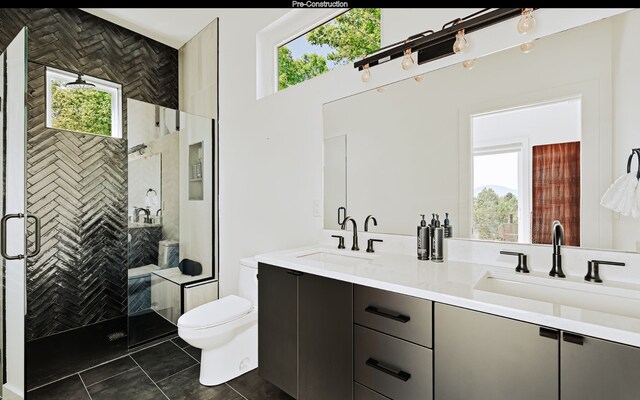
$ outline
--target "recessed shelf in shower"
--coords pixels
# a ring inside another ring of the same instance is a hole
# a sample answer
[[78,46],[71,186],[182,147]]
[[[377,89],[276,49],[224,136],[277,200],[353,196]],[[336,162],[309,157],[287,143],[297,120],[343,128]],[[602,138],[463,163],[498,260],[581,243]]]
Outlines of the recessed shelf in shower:
[[204,165],[203,142],[200,142],[189,145],[189,200],[203,200],[204,189],[203,184]]

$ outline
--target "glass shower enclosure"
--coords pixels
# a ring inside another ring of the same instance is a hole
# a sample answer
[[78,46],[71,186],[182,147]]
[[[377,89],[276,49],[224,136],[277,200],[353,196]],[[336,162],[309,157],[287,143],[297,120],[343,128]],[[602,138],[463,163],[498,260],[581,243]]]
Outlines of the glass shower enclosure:
[[24,399],[25,376],[24,341],[26,305],[25,274],[27,258],[37,255],[40,250],[39,241],[34,242],[35,247],[28,249],[26,245],[26,233],[38,235],[40,225],[38,220],[27,233],[26,221],[34,217],[26,213],[26,109],[27,55],[27,28],[21,31],[0,56],[0,104],[0,127],[2,132],[1,153],[2,189],[0,199],[2,210],[2,218],[0,224],[0,238],[2,277],[2,295],[0,299],[3,312],[1,335],[2,399]]
[[[2,281],[0,332],[0,368],[2,372],[2,399],[25,399],[28,391],[125,354],[138,345],[158,341],[176,334],[177,318],[190,308],[217,298],[215,227],[217,159],[215,121],[132,99],[123,101],[123,137],[115,137],[47,127],[47,65],[29,60],[27,32],[26,27],[0,55],[0,166],[2,172],[0,238]],[[198,268],[183,271],[179,266],[183,260]]]

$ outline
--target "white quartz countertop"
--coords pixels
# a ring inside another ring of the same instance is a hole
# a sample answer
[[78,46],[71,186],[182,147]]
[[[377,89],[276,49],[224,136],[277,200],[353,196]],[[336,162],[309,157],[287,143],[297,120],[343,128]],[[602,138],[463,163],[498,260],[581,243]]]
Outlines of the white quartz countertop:
[[[259,255],[255,257],[257,261],[293,270],[390,291],[536,324],[640,347],[640,306],[640,286],[613,282],[613,289],[632,294],[623,311],[613,313],[605,307],[598,307],[599,298],[594,297],[595,307],[585,308],[551,298],[543,301],[479,290],[475,287],[487,274],[544,283],[558,279],[539,272],[520,274],[509,268],[462,262],[450,261],[439,263],[418,260],[415,256],[402,254],[354,252],[318,246],[300,248]],[[597,297],[597,292],[603,288],[602,284],[585,283],[581,277],[567,277],[562,283],[581,288],[583,296],[590,296],[590,288]],[[324,256],[318,252],[349,256],[349,261],[338,263],[341,257]]]

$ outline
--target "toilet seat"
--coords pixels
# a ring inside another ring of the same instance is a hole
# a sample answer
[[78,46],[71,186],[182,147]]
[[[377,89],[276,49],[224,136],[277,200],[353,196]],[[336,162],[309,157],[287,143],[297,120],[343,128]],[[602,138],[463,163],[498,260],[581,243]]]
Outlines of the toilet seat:
[[253,307],[252,303],[248,300],[235,295],[229,295],[221,299],[204,304],[193,309],[182,315],[178,321],[178,327],[182,328],[198,330],[199,329],[205,329],[225,324],[229,322],[245,316],[252,311]]

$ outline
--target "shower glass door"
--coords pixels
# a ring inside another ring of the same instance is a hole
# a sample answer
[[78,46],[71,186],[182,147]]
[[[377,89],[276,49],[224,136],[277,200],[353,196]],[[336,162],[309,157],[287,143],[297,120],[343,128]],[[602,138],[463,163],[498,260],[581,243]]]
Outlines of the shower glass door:
[[[26,311],[25,292],[25,279],[26,257],[38,251],[38,240],[35,240],[35,248],[26,249],[26,220],[25,216],[26,200],[26,103],[27,28],[24,28],[0,56],[0,97],[1,101],[0,128],[3,136],[0,142],[0,169],[2,173],[2,181],[0,197],[1,212],[3,216],[0,225],[0,244],[2,256],[0,260],[2,271],[2,295],[0,299],[4,316],[0,320],[1,353],[2,379],[2,399],[24,399],[24,370],[24,318]],[[39,223],[34,223],[34,234],[39,232]]]

